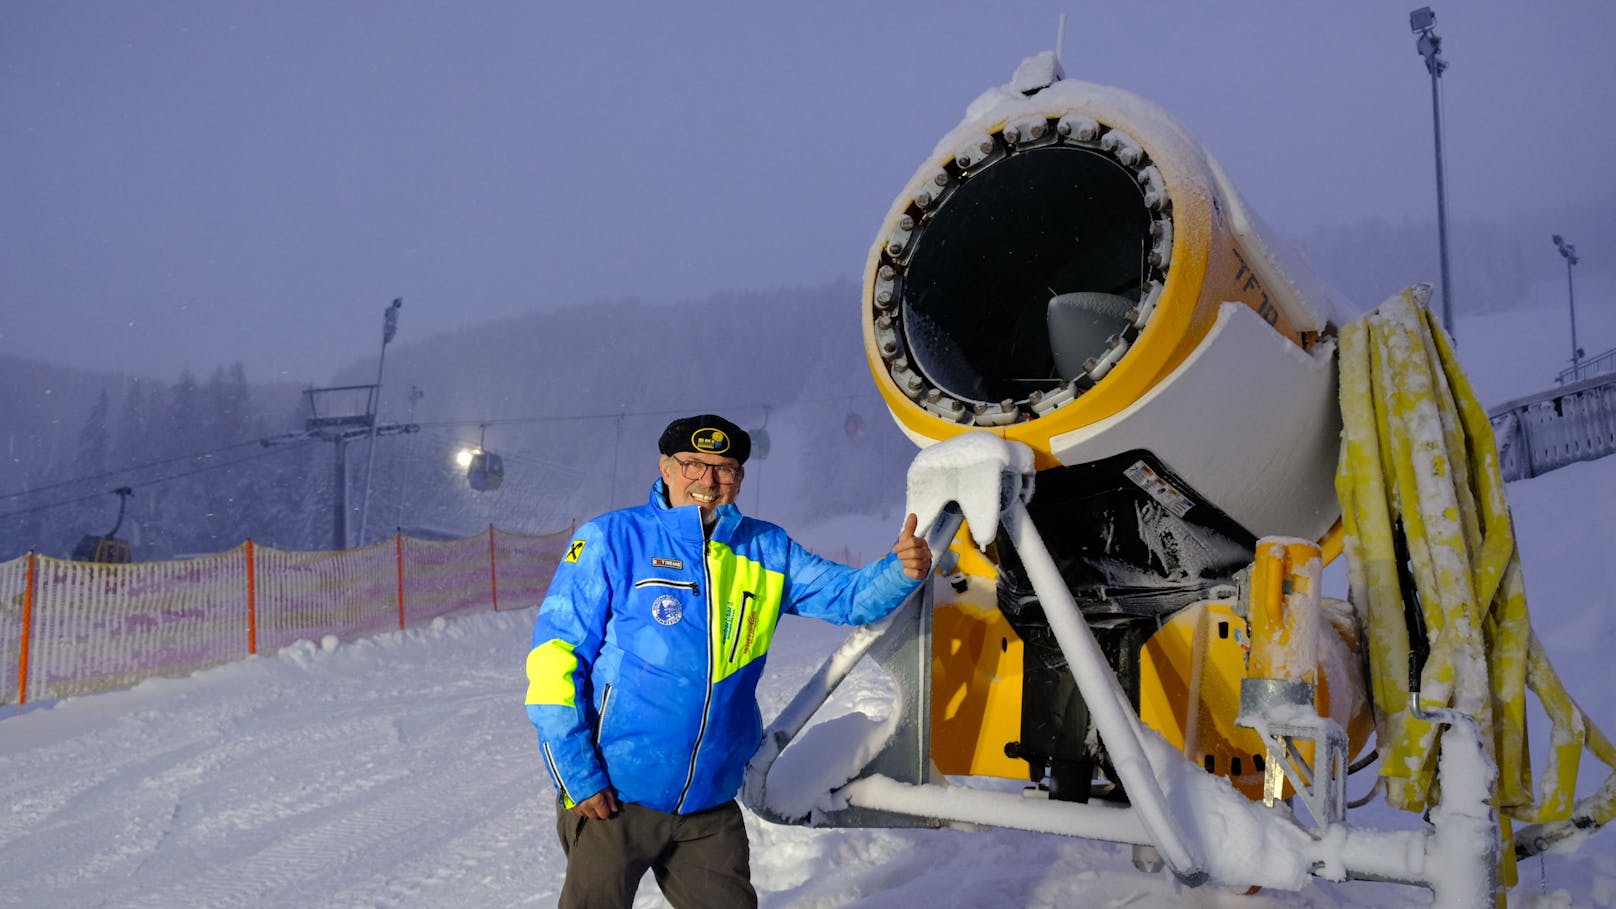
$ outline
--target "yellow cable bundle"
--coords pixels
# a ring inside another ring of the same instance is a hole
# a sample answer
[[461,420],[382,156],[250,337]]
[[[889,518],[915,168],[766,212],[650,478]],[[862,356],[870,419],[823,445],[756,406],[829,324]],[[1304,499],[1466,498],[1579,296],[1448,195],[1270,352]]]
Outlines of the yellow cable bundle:
[[[1343,328],[1340,337],[1340,397],[1344,428],[1336,485],[1341,504],[1353,598],[1367,629],[1381,773],[1391,805],[1417,812],[1432,800],[1438,729],[1409,710],[1409,639],[1395,537],[1400,520],[1430,649],[1419,684],[1421,709],[1449,707],[1476,718],[1498,770],[1493,802],[1504,818],[1532,822],[1564,821],[1576,810],[1578,820],[1602,824],[1616,814],[1616,774],[1595,795],[1573,806],[1578,765],[1583,746],[1616,769],[1616,750],[1569,697],[1530,629],[1520,564],[1490,424],[1427,307],[1430,288],[1420,284]],[[1526,740],[1524,691],[1536,691],[1554,727],[1548,769],[1534,802]]]

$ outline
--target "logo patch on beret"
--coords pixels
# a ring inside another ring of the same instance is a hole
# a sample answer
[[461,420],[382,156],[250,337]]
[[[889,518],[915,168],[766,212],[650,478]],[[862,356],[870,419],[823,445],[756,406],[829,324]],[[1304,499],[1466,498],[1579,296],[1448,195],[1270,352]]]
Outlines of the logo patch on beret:
[[700,452],[715,454],[723,454],[729,450],[731,445],[729,436],[720,429],[712,428],[702,428],[693,433],[691,438],[692,450]]

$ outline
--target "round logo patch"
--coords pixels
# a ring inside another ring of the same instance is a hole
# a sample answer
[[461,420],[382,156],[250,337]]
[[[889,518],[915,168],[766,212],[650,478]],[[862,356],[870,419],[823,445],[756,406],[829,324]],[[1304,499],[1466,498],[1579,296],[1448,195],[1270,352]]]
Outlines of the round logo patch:
[[683,605],[677,597],[670,595],[663,595],[654,601],[651,608],[652,615],[656,622],[666,626],[678,623],[682,619]]
[[701,452],[716,454],[722,454],[728,451],[730,447],[730,440],[727,434],[717,428],[703,428],[698,430],[692,435],[691,442],[693,450]]

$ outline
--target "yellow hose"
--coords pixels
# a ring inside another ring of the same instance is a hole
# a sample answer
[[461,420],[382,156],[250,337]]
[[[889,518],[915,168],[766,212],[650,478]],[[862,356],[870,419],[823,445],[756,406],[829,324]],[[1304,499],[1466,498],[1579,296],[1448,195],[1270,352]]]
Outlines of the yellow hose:
[[[1574,805],[1579,758],[1584,746],[1616,770],[1616,750],[1571,699],[1531,631],[1519,558],[1490,423],[1426,305],[1429,287],[1409,288],[1340,333],[1340,395],[1344,429],[1336,482],[1342,509],[1352,596],[1367,629],[1372,694],[1375,702],[1379,765],[1389,803],[1416,812],[1439,799],[1434,776],[1439,730],[1409,710],[1409,639],[1394,536],[1400,520],[1430,649],[1420,680],[1421,709],[1449,707],[1475,717],[1498,771],[1492,800],[1505,820],[1536,823],[1566,819],[1575,810],[1601,824],[1616,814],[1616,787],[1607,785],[1585,802]],[[1525,692],[1535,691],[1553,727],[1546,772],[1534,796],[1526,737]]]

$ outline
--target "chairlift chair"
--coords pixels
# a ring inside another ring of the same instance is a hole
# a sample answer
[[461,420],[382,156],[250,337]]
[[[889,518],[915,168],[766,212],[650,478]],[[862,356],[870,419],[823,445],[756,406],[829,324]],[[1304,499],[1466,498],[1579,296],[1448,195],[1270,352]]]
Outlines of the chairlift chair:
[[479,491],[490,491],[498,488],[503,482],[503,463],[500,455],[480,450],[473,453],[467,472],[467,479],[472,489]]
[[129,543],[115,536],[121,525],[124,518],[128,497],[133,494],[132,487],[124,486],[113,491],[120,497],[119,512],[114,526],[106,535],[85,534],[75,546],[72,555],[73,561],[80,561],[110,564],[126,564],[132,561],[132,553]]
[[486,434],[486,423],[480,429],[479,441],[476,447],[471,450],[471,456],[467,468],[467,477],[470,487],[477,491],[490,491],[499,488],[503,481],[503,462],[501,456],[487,451],[484,445]]

